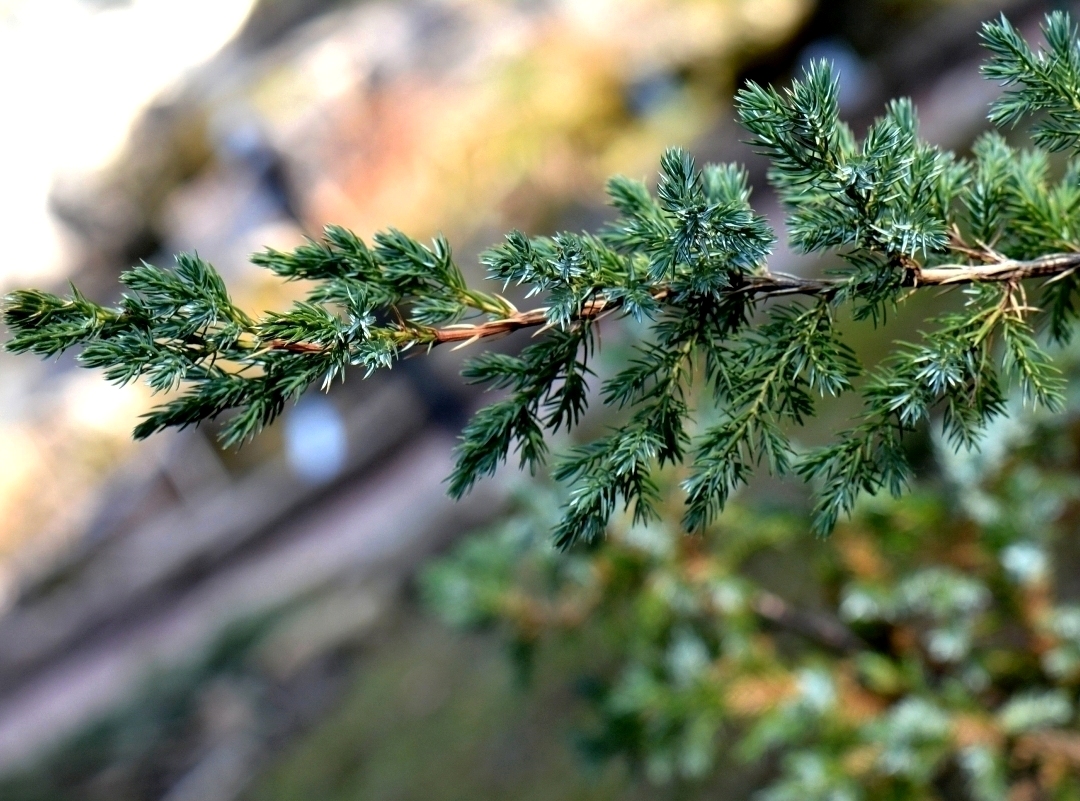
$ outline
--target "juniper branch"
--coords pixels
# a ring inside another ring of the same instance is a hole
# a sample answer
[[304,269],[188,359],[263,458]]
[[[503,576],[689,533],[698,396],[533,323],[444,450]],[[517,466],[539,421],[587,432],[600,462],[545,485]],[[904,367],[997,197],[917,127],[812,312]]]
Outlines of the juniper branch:
[[[121,276],[128,291],[115,309],[97,305],[73,289],[67,298],[32,290],[13,292],[5,302],[9,350],[51,356],[81,346],[80,362],[121,384],[143,377],[155,391],[184,390],[148,414],[135,436],[229,415],[221,437],[228,446],[252,437],[313,383],[325,388],[354,365],[370,373],[390,366],[406,352],[450,344],[460,347],[530,328],[543,335],[516,357],[490,352],[468,363],[465,377],[508,391],[508,396],[478,413],[464,433],[449,491],[458,496],[516,452],[531,470],[546,460],[546,434],[575,426],[589,403],[595,325],[608,315],[635,319],[648,330],[630,362],[603,383],[600,402],[630,412],[628,421],[605,437],[572,450],[553,472],[574,485],[556,538],[562,545],[599,538],[620,506],[644,521],[655,516],[657,469],[689,460],[687,526],[705,527],[758,464],[820,481],[817,526],[826,532],[863,492],[900,491],[910,474],[900,442],[911,427],[937,414],[958,445],[974,446],[986,421],[1003,412],[1010,385],[1029,401],[1055,409],[1061,402],[1062,382],[1034,332],[1044,322],[1052,340],[1067,340],[1075,320],[1074,297],[1080,286],[1080,161],[1052,184],[1045,152],[1014,150],[996,133],[982,137],[967,161],[919,139],[916,110],[909,101],[893,101],[860,143],[839,117],[836,78],[827,64],[815,63],[784,92],[751,84],[737,95],[738,114],[755,147],[771,159],[770,181],[787,209],[792,244],[804,252],[832,250],[847,267],[821,279],[773,273],[766,266],[777,236],[751,205],[747,173],[736,165],[698,165],[679,148],[663,154],[655,196],[642,182],[616,177],[607,188],[620,217],[600,232],[531,238],[515,231],[482,258],[494,283],[520,285],[543,304],[521,312],[499,292],[470,288],[441,235],[428,247],[396,229],[375,235],[373,247],[340,226],[290,252],[267,250],[252,259],[286,280],[313,281],[309,298],[287,310],[252,318],[234,305],[214,268],[196,256],[180,256],[173,272],[142,264]],[[1010,123],[1031,112],[1046,112],[1035,139],[1054,148],[1080,145],[1075,86],[1080,86],[1080,47],[1067,16],[1053,14],[1047,21],[1048,54],[1035,54],[1005,21],[989,24],[983,34],[993,55],[986,74],[1013,87],[991,118]],[[842,309],[880,324],[907,295],[924,288],[964,286],[965,308],[939,319],[918,345],[900,346],[883,366],[867,372],[843,342],[834,322]],[[863,375],[864,415],[836,444],[794,460],[790,431],[815,414],[816,398],[850,392]],[[694,414],[708,411],[721,422],[694,437]]]

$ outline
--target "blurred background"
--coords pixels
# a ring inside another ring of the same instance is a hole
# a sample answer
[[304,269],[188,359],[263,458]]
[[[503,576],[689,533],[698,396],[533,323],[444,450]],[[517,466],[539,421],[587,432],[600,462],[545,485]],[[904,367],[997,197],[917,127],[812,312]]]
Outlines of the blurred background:
[[[283,308],[301,294],[246,262],[262,246],[291,247],[332,221],[366,236],[390,224],[422,238],[444,231],[473,281],[482,278],[475,256],[514,226],[533,234],[595,227],[607,218],[602,185],[610,173],[653,176],[663,147],[683,144],[702,160],[745,162],[753,175],[756,207],[782,226],[759,160],[742,144],[730,110],[733,91],[745,79],[783,83],[811,58],[831,58],[840,69],[842,114],[860,131],[891,96],[913,96],[928,140],[962,152],[981,129],[996,88],[979,77],[979,23],[1003,11],[1030,34],[1048,8],[1073,5],[1031,0],[28,0],[0,0],[0,219],[5,247],[0,286],[61,288],[69,279],[98,301],[116,300],[118,273],[142,258],[164,266],[178,250],[196,250],[220,269],[241,305],[252,311]],[[456,432],[482,399],[457,378],[461,353],[438,352],[362,382],[358,374],[329,393],[306,396],[271,429],[237,453],[218,450],[212,426],[131,443],[129,431],[153,401],[143,387],[113,388],[66,357],[52,364],[0,355],[0,799],[11,799],[401,799],[662,798],[665,791],[640,786],[616,764],[583,772],[569,744],[568,711],[575,702],[556,661],[524,693],[498,640],[448,631],[416,604],[413,578],[428,559],[505,510],[516,479],[509,472],[453,505],[442,491]],[[789,271],[819,269],[781,249],[772,266]]]

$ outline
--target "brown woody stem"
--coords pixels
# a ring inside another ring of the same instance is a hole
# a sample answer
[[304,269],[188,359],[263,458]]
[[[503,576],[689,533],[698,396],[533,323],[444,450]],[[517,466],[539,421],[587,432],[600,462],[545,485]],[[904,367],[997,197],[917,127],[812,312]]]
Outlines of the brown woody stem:
[[843,653],[857,652],[867,649],[867,644],[842,623],[839,619],[827,614],[794,607],[778,596],[768,592],[761,592],[754,600],[752,606],[757,615],[778,627],[800,635],[829,649]]
[[[1013,282],[1042,277],[1063,277],[1080,268],[1080,252],[1046,255],[1030,261],[999,259],[985,264],[971,265],[955,264],[924,268],[916,266],[908,268],[902,285],[913,288],[956,285],[987,282]],[[546,308],[542,307],[482,323],[439,328],[417,329],[417,340],[432,345],[457,342],[465,344],[482,339],[505,335],[521,329],[549,325]],[[845,279],[809,279],[783,273],[767,273],[745,277],[730,291],[766,297],[792,295],[829,296],[843,286]],[[619,307],[619,301],[610,301],[600,296],[584,304],[576,319],[581,320],[594,319]],[[274,340],[268,343],[269,348],[299,352],[320,352],[322,347],[309,343]],[[668,296],[668,291],[665,287],[653,295],[658,299]]]

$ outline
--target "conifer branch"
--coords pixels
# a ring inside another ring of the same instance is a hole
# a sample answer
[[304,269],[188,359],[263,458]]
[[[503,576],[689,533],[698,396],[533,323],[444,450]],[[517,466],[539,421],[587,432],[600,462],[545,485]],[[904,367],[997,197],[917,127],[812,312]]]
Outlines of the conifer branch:
[[[616,176],[607,188],[619,218],[599,232],[530,238],[516,231],[482,257],[492,282],[520,285],[544,304],[521,312],[500,293],[470,287],[441,235],[428,246],[394,229],[375,235],[373,247],[340,226],[290,252],[267,250],[252,259],[286,280],[310,280],[315,289],[292,309],[252,318],[235,306],[215,269],[197,256],[181,255],[174,271],[142,264],[121,276],[128,291],[115,309],[95,304],[73,288],[66,298],[30,289],[9,294],[4,311],[11,351],[50,356],[81,346],[80,361],[120,385],[143,377],[155,391],[184,390],[146,415],[136,437],[229,415],[221,435],[226,446],[251,438],[312,384],[326,388],[354,365],[369,373],[390,367],[410,349],[468,345],[531,327],[538,337],[517,356],[486,352],[468,363],[465,378],[507,391],[507,396],[477,413],[464,432],[449,492],[459,497],[515,453],[530,470],[547,460],[547,435],[576,425],[589,403],[596,323],[608,314],[632,318],[648,329],[630,361],[600,386],[600,402],[629,414],[623,426],[560,457],[552,474],[573,486],[556,538],[561,545],[599,539],[620,507],[644,522],[657,516],[657,468],[688,461],[686,526],[705,527],[760,464],[779,474],[793,471],[819,484],[817,528],[826,533],[863,492],[901,491],[910,475],[901,441],[910,428],[937,415],[953,441],[971,447],[1015,386],[1027,401],[1054,409],[1062,404],[1063,381],[1034,333],[1044,323],[1052,341],[1068,340],[1076,320],[1075,297],[1080,288],[1080,161],[1054,184],[1044,150],[1016,151],[998,134],[983,135],[965,160],[921,140],[912,102],[893,101],[860,142],[839,116],[837,79],[827,63],[814,63],[783,92],[751,83],[737,95],[737,113],[754,146],[772,161],[769,179],[786,209],[791,243],[802,252],[833,251],[847,266],[822,279],[768,272],[776,234],[751,205],[747,173],[736,165],[697,165],[687,152],[674,148],[663,154],[655,194],[643,183]],[[985,73],[1011,87],[990,116],[1006,123],[1038,111],[1035,141],[1056,149],[1080,146],[1080,47],[1068,16],[1054,13],[1047,20],[1048,53],[1034,53],[1005,20],[987,25],[983,36],[993,56]],[[841,309],[880,324],[914,289],[965,286],[965,308],[938,318],[920,343],[899,346],[884,365],[869,371],[859,364],[834,324]],[[863,375],[864,414],[836,443],[795,459],[790,433],[815,414],[818,399],[851,391]],[[702,413],[718,422],[695,435],[694,419]]]

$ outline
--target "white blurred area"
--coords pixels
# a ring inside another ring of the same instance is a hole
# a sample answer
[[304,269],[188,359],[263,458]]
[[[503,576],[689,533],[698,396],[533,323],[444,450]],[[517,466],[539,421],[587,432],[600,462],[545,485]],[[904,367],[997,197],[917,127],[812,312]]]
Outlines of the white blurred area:
[[[94,175],[119,157],[131,130],[146,108],[219,50],[238,32],[256,0],[0,0],[0,183],[0,236],[5,246],[0,264],[0,290],[29,285],[57,285],[71,270],[77,256],[72,239],[50,211],[50,193],[58,180]],[[72,370],[57,378],[35,359],[0,356],[0,610],[13,597],[15,578],[26,566],[46,563],[93,510],[96,486],[121,462],[130,448],[128,432],[147,401],[144,391],[111,387],[97,375]],[[151,446],[144,455],[153,461],[155,451]]]
[[66,264],[64,234],[49,212],[49,193],[58,175],[87,173],[103,167],[117,157],[135,120],[151,101],[220,49],[238,31],[256,0],[0,0],[0,108],[6,121],[0,128],[0,172],[4,189],[0,196],[0,216],[5,252],[0,268],[0,285],[63,276]]

